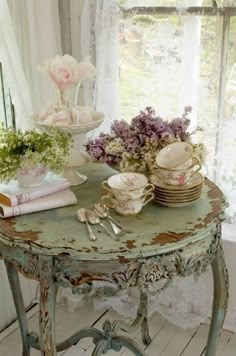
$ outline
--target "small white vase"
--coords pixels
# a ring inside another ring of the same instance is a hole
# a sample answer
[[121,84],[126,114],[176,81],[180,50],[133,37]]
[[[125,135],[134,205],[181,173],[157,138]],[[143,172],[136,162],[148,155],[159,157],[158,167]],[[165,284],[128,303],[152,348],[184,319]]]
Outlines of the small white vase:
[[37,166],[33,167],[31,167],[24,162],[24,165],[18,170],[17,175],[17,181],[19,186],[26,187],[30,187],[28,188],[40,186],[43,182],[47,172],[47,168],[42,164],[38,164]]

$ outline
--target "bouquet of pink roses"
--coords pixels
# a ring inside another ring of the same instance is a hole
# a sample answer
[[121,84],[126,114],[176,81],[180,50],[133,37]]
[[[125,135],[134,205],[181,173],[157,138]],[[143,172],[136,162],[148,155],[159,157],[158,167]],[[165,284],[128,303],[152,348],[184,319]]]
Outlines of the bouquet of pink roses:
[[[38,121],[45,124],[54,125],[59,125],[82,124],[93,120],[91,114],[91,109],[86,107],[78,107],[77,104],[78,92],[82,81],[86,79],[90,79],[94,77],[96,73],[96,69],[90,62],[89,58],[87,58],[79,64],[76,59],[69,55],[60,56],[56,55],[55,57],[44,61],[43,65],[39,67],[40,72],[44,74],[49,78],[58,93],[56,101],[48,102],[43,108],[38,117]],[[73,88],[77,87],[76,90]]]
[[[120,121],[116,120],[111,124],[111,132],[108,134],[101,133],[98,138],[89,140],[85,146],[86,150],[94,161],[106,163],[112,167],[116,167],[121,171],[127,171],[146,172],[150,166],[154,164],[156,155],[163,147],[174,142],[183,141],[191,143],[191,137],[193,133],[188,132],[190,121],[188,114],[192,112],[192,107],[186,106],[182,116],[175,118],[170,121],[166,121],[156,114],[154,108],[148,107],[137,116],[132,119],[130,124],[123,120]],[[203,145],[199,144],[193,145],[196,157],[197,155],[202,162],[203,154]]]

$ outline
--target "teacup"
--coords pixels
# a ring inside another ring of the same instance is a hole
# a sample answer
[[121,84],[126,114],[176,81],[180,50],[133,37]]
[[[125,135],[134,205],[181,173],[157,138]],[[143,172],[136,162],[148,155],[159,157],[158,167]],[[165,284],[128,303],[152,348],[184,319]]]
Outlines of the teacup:
[[101,202],[105,204],[107,206],[113,209],[118,213],[122,215],[133,215],[138,214],[147,203],[154,199],[154,193],[148,193],[139,198],[127,201],[121,201],[110,195],[106,195],[101,198]]
[[120,173],[112,176],[106,181],[102,181],[102,187],[116,198],[121,201],[127,201],[137,199],[150,192],[154,191],[154,185],[149,183],[147,177],[143,174],[131,172],[126,172],[124,173]]
[[173,169],[185,169],[189,168],[192,164],[192,159],[193,149],[192,145],[186,142],[177,142],[169,145],[163,148],[156,156],[156,165],[161,168],[172,170]]
[[193,162],[191,166],[189,168],[183,169],[173,169],[171,170],[163,168],[157,167],[153,167],[152,169],[152,173],[153,173],[159,177],[164,183],[171,185],[183,185],[187,183],[193,175],[197,173],[201,168],[201,164],[200,164],[198,159],[197,158],[193,158]]

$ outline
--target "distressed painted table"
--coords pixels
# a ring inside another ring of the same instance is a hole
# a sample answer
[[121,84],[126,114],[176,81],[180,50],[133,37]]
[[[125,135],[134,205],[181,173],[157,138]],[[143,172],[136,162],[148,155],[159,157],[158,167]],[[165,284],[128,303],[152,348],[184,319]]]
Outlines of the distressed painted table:
[[[95,242],[88,241],[85,226],[77,221],[76,212],[79,207],[91,208],[91,202],[98,202],[103,193],[100,187],[100,182],[116,172],[104,165],[92,164],[81,169],[89,178],[85,184],[74,188],[78,198],[78,205],[23,216],[0,221],[0,253],[5,262],[19,320],[23,345],[23,356],[30,356],[30,346],[40,350],[43,356],[54,356],[57,352],[67,348],[84,337],[92,336],[95,346],[92,356],[101,355],[110,349],[120,350],[122,345],[128,348],[137,356],[145,355],[138,345],[127,337],[119,336],[119,329],[129,332],[141,326],[144,344],[149,344],[151,340],[148,333],[147,313],[147,295],[161,281],[163,288],[169,284],[175,276],[199,275],[211,264],[214,278],[214,297],[212,319],[205,356],[215,356],[220,331],[225,315],[228,298],[228,277],[221,245],[221,223],[224,213],[225,203],[223,195],[219,188],[207,179],[203,196],[196,204],[183,208],[168,208],[152,203],[145,207],[142,213],[135,217],[121,217],[114,215],[127,228],[127,233],[117,241],[110,239],[96,226],[95,231],[99,239]],[[112,322],[106,321],[103,326],[103,332],[90,328],[84,328],[67,340],[59,343],[55,342],[54,317],[55,296],[58,286],[71,287],[75,293],[84,293],[95,298],[104,293],[111,295],[116,293],[123,288],[138,286],[140,290],[140,305],[136,319],[130,325],[120,321]],[[39,280],[40,286],[40,313],[39,322],[40,330],[39,335],[29,332],[25,315],[18,276],[19,271],[29,278]]]

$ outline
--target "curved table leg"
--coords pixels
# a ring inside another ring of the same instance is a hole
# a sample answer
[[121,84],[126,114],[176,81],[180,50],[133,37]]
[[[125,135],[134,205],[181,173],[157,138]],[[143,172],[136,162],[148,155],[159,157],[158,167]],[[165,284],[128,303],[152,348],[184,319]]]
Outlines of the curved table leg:
[[141,326],[142,338],[144,344],[146,345],[150,345],[152,340],[149,334],[148,321],[147,317],[145,317],[143,321]]
[[39,255],[40,279],[40,303],[39,324],[40,340],[41,352],[42,356],[56,356],[55,328],[55,286],[53,276],[53,256],[47,256]]
[[149,334],[148,322],[147,315],[148,302],[148,298],[147,294],[146,294],[141,291],[140,292],[140,300],[139,313],[144,316],[144,318],[141,325],[141,330],[143,343],[146,345],[148,345],[150,344],[152,340]]
[[145,352],[140,348],[138,344],[131,339],[124,336],[118,336],[113,338],[113,342],[115,342],[119,344],[119,345],[124,347],[128,349],[136,356],[147,356]]
[[92,353],[92,356],[100,356],[105,352],[107,351],[107,340],[104,339],[102,340],[97,344]]
[[152,340],[149,334],[148,322],[147,315],[148,299],[147,294],[146,294],[141,291],[140,292],[140,301],[136,319],[133,322],[129,323],[129,324],[125,322],[120,320],[116,320],[112,325],[113,333],[117,334],[120,329],[128,333],[134,332],[140,328],[141,325],[141,330],[143,342],[146,346],[150,344]]
[[13,264],[5,260],[5,264],[11,289],[14,302],[19,323],[22,341],[23,346],[23,350],[22,355],[25,356],[29,356],[30,354],[30,347],[27,341],[28,330],[27,319],[26,317],[24,303],[22,294],[21,289],[18,272],[17,271]]
[[208,339],[205,356],[215,356],[218,344],[220,332],[223,324],[227,308],[228,302],[228,274],[227,269],[225,263],[224,254],[221,243],[220,244],[214,260],[212,263],[212,268],[214,283],[214,296],[212,313],[212,317]]

